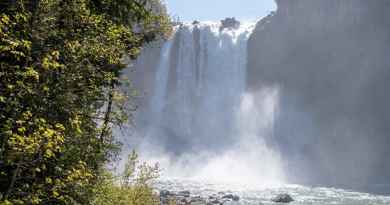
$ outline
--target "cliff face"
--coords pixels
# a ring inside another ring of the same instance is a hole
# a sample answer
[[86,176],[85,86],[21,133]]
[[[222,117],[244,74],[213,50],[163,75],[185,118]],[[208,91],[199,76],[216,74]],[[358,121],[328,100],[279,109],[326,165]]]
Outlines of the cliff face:
[[281,90],[280,108],[273,143],[277,145],[284,155],[290,178],[299,183],[316,183],[336,185],[357,186],[363,184],[390,183],[390,95],[388,90],[390,83],[390,0],[277,0],[278,10],[258,23],[256,29],[249,42],[248,55],[248,89],[253,91],[268,85],[277,85]]

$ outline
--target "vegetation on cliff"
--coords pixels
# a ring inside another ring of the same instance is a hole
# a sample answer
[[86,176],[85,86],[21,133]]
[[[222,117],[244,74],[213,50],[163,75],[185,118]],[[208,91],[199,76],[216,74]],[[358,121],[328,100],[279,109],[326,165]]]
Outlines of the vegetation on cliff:
[[101,184],[107,183],[105,164],[113,160],[119,148],[119,144],[114,139],[111,131],[112,127],[125,122],[128,115],[125,110],[132,110],[126,102],[127,94],[120,91],[118,86],[123,83],[119,77],[121,72],[132,59],[136,58],[144,44],[169,34],[170,30],[169,20],[158,0],[5,0],[0,2],[0,204],[111,204],[95,202],[100,198],[101,191],[111,192]]

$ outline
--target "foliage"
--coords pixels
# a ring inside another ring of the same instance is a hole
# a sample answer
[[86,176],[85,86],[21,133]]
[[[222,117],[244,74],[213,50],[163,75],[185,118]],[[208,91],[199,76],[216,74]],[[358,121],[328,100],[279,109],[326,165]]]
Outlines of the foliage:
[[114,157],[120,145],[113,139],[111,128],[124,122],[127,115],[124,111],[128,109],[123,103],[126,96],[118,88],[121,83],[119,77],[121,70],[125,68],[129,60],[135,59],[144,44],[170,33],[169,19],[161,9],[156,12],[156,6],[161,6],[158,1],[124,0],[2,0],[0,4],[0,186],[0,204],[88,204],[94,197],[94,188],[101,180],[102,167]]
[[124,170],[120,176],[113,177],[111,173],[107,173],[101,177],[102,179],[99,184],[94,191],[95,191],[97,197],[94,200],[91,205],[159,205],[159,201],[156,195],[150,187],[150,183],[158,177],[159,170],[158,166],[150,166],[144,163],[143,164],[138,161],[138,156],[133,152],[129,157]]

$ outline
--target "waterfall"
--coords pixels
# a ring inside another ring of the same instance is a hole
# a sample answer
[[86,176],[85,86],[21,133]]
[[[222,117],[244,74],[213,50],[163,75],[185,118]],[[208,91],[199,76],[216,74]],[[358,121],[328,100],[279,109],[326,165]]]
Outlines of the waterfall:
[[[233,181],[267,184],[283,181],[283,174],[280,168],[280,156],[267,145],[266,138],[272,137],[273,120],[277,112],[278,98],[278,88],[267,88],[255,93],[246,93],[247,57],[247,43],[256,23],[241,23],[239,28],[228,28],[222,29],[219,23],[206,22],[197,24],[185,24],[177,27],[174,36],[162,45],[158,63],[154,72],[154,83],[149,102],[138,117],[147,121],[143,125],[136,128],[136,137],[141,138],[142,143],[136,147],[143,156],[150,160],[157,160],[163,169],[166,176],[182,177],[208,180]],[[157,59],[142,59],[143,61]]]
[[159,121],[161,120],[161,116],[162,110],[164,107],[164,99],[166,95],[168,79],[170,51],[172,46],[172,40],[168,40],[163,46],[162,50],[161,51],[161,59],[158,67],[156,71],[155,80],[155,93],[152,97],[150,104],[150,109],[154,116],[155,120]]

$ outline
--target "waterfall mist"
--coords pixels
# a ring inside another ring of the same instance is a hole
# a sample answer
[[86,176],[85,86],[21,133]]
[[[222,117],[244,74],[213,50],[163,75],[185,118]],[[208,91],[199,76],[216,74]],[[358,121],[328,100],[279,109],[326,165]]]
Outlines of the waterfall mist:
[[388,106],[390,101],[387,90],[390,81],[389,58],[390,28],[389,15],[390,3],[385,0],[366,1],[362,0],[279,0],[278,9],[256,23],[242,23],[240,27],[220,30],[220,24],[209,22],[178,26],[172,39],[158,46],[146,49],[138,60],[134,81],[144,93],[139,103],[141,105],[135,120],[136,126],[132,134],[125,133],[128,150],[135,148],[146,158],[157,161],[161,164],[165,175],[210,180],[224,180],[270,184],[284,182],[300,184],[349,188],[371,192],[388,194],[390,141],[388,124],[390,117]]
[[159,56],[140,56],[139,63],[144,66],[154,60],[156,63],[150,66],[154,77],[149,79],[149,85],[135,121],[136,127],[131,136],[126,138],[125,144],[129,149],[136,149],[142,156],[150,162],[158,162],[163,170],[163,177],[237,183],[258,186],[269,186],[283,183],[285,179],[282,169],[280,156],[278,152],[272,149],[268,142],[273,137],[274,121],[278,108],[279,90],[277,86],[271,86],[250,92],[246,92],[247,58],[247,45],[248,39],[256,23],[241,23],[240,27],[222,29],[219,23],[206,22],[197,24],[185,24],[177,27],[174,37],[161,45],[159,49]]

